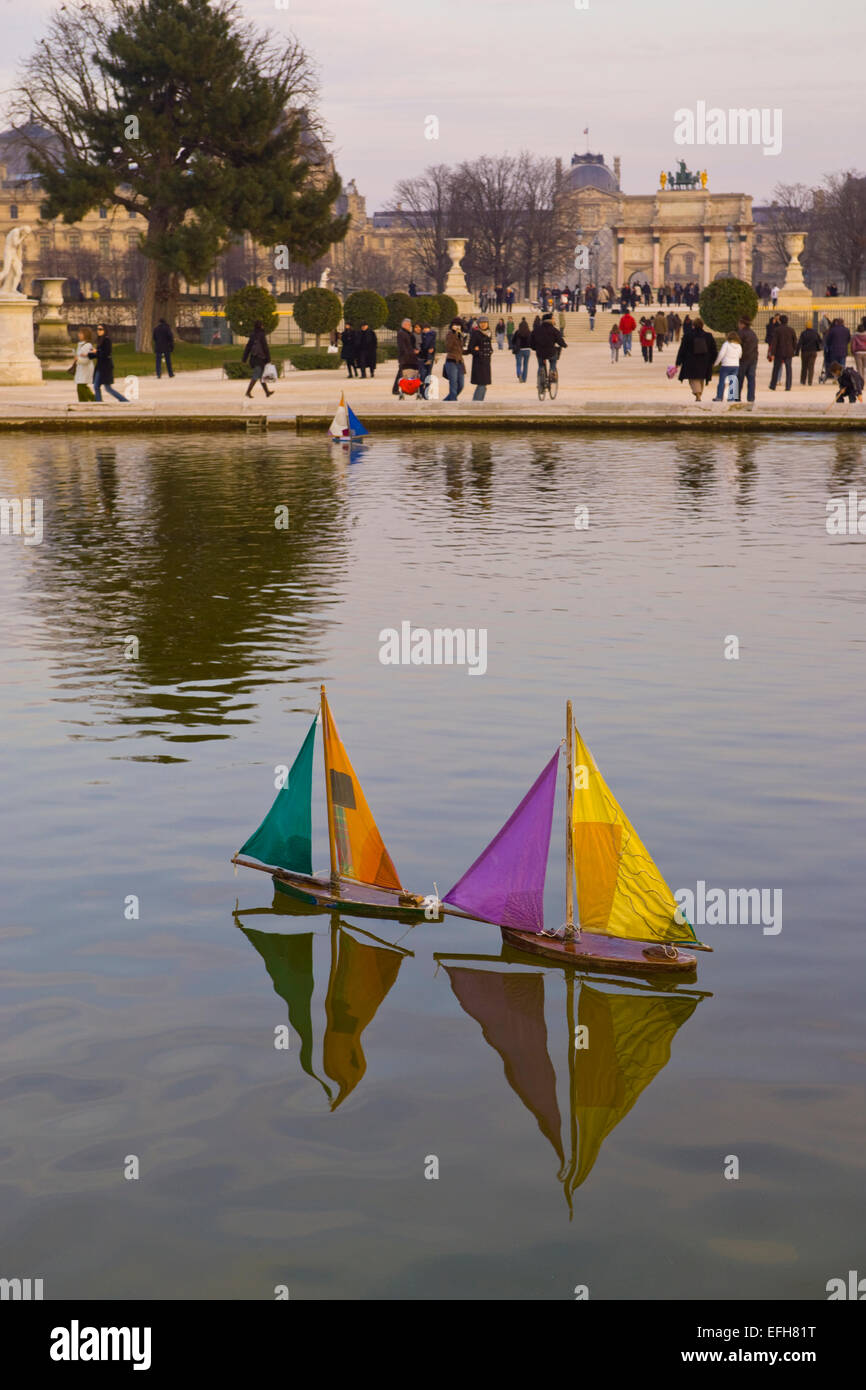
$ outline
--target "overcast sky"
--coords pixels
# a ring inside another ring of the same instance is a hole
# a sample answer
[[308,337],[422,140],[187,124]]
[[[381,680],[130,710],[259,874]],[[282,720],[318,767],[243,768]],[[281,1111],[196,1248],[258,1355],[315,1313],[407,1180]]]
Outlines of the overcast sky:
[[[420,172],[427,164],[525,148],[564,159],[587,148],[583,129],[589,126],[591,150],[622,157],[622,189],[633,194],[654,191],[659,173],[683,156],[690,169],[708,169],[710,191],[751,193],[760,203],[778,182],[818,182],[825,172],[866,166],[863,133],[866,8],[855,3],[827,7],[810,0],[728,0],[700,5],[674,0],[589,0],[585,10],[568,0],[289,0],[289,9],[277,8],[277,0],[244,0],[240,8],[253,20],[278,32],[293,30],[320,64],[323,110],[344,181],[354,177],[370,212],[389,204],[395,180]],[[703,102],[710,108],[753,107],[781,110],[781,152],[765,156],[761,145],[679,146],[674,140],[674,112]],[[0,85],[10,87],[18,59],[33,48],[55,3],[45,0],[0,0]],[[425,139],[425,117],[438,117],[439,139]]]

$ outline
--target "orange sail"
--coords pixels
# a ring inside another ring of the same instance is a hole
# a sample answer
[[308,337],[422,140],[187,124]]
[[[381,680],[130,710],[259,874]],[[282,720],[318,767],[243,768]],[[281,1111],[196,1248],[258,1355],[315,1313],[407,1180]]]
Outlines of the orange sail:
[[322,691],[322,720],[330,834],[339,874],[359,882],[398,892],[403,891],[397,872],[385,846],[342,742],[329,708],[323,686]]

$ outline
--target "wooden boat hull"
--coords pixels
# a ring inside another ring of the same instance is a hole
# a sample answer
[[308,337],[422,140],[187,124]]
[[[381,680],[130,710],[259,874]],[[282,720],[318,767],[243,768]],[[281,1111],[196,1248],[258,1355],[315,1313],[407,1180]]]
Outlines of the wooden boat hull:
[[503,941],[526,952],[544,957],[561,965],[573,965],[581,969],[594,969],[646,975],[662,975],[679,974],[695,971],[697,963],[696,955],[676,946],[676,957],[647,955],[647,950],[653,947],[648,943],[582,931],[573,941],[502,927]]
[[[329,911],[337,911],[350,915],[377,918],[393,918],[413,923],[426,918],[425,904],[414,905],[400,902],[396,892],[358,883],[343,883],[336,893],[328,879],[311,876],[273,873],[272,880],[276,890],[309,905]],[[441,913],[429,920],[441,920]]]

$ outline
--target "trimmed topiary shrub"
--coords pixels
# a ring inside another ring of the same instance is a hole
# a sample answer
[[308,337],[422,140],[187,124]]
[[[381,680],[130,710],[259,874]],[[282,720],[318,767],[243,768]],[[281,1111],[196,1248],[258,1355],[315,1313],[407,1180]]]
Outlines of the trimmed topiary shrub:
[[329,353],[324,349],[307,348],[303,347],[291,347],[285,355],[295,368],[302,371],[307,370],[335,369],[343,365],[339,353]]
[[414,307],[411,312],[413,322],[419,322],[437,327],[439,326],[441,307],[438,296],[432,295],[422,295],[415,297],[412,301]]
[[[234,380],[251,379],[252,369],[248,362],[234,360],[223,362],[223,369],[228,379]],[[283,362],[275,359],[274,363],[279,377],[283,376]]]
[[742,317],[754,319],[758,304],[756,292],[748,283],[734,277],[714,281],[702,290],[699,301],[700,314],[705,324],[711,331],[727,333],[736,330],[738,321]]
[[394,292],[386,296],[387,314],[386,322],[388,327],[394,330],[399,328],[404,318],[409,317],[414,322],[416,300],[402,292]]
[[273,332],[278,322],[276,307],[276,301],[270,292],[257,285],[247,285],[227,296],[225,304],[225,314],[235,334],[248,336],[252,331],[256,321],[261,320],[266,335]]
[[303,332],[315,335],[316,348],[319,348],[321,335],[330,332],[335,329],[343,316],[343,306],[337,294],[330,290],[318,287],[313,287],[301,292],[294,305],[294,319]]
[[388,306],[382,295],[370,290],[353,291],[347,298],[343,307],[344,320],[354,327],[359,327],[365,321],[371,329],[375,330],[384,324],[388,315]]
[[459,316],[458,306],[455,300],[450,296],[444,293],[435,297],[439,300],[440,310],[440,315],[437,326],[444,327],[449,324],[455,318]]

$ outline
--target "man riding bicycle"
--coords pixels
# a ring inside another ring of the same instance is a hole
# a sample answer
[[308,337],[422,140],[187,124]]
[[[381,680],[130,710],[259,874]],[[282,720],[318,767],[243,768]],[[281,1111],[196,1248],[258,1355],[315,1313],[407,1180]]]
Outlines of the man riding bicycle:
[[530,338],[530,347],[535,350],[538,362],[540,368],[546,364],[548,372],[555,371],[559,353],[567,345],[560,331],[553,322],[553,314],[548,312],[543,315],[541,323],[533,329]]

